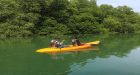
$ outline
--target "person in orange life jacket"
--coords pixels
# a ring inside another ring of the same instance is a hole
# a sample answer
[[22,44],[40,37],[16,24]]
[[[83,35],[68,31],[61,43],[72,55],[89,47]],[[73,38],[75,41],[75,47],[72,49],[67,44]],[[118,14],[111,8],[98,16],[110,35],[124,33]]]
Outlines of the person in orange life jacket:
[[62,45],[65,40],[64,40],[61,42],[59,42],[59,38],[55,38],[55,40],[51,40],[50,45],[51,48],[59,48],[68,47],[70,47],[66,45]]

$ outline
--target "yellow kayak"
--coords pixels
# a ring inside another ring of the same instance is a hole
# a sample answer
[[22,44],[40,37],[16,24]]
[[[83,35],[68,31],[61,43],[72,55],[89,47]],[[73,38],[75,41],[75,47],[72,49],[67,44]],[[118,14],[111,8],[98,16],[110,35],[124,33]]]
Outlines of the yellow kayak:
[[73,54],[73,53],[77,54],[79,50],[80,51],[87,51],[94,50],[98,50],[100,49],[96,46],[92,46],[94,47],[90,47],[82,49],[69,50],[65,51],[59,51],[47,52],[38,52],[41,53],[46,53],[54,56],[55,57],[57,55],[64,54],[62,53],[66,53],[70,54],[68,53]]
[[101,42],[99,41],[95,41],[93,42],[85,43],[86,45],[79,46],[75,47],[72,46],[74,45],[68,45],[71,47],[58,48],[53,49],[49,48],[45,48],[37,50],[36,52],[51,52],[64,51],[68,51],[77,49],[81,49],[95,46],[99,44]]

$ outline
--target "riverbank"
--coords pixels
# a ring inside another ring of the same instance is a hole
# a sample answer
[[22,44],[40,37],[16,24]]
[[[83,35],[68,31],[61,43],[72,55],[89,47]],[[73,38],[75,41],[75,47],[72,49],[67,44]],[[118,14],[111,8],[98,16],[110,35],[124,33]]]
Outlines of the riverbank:
[[70,34],[106,34],[127,33],[131,33],[140,32],[140,17],[139,13],[133,11],[132,7],[126,6],[127,5],[114,7],[112,5],[102,4],[99,7],[96,3],[96,0],[79,0],[75,1],[71,0],[49,0],[51,1],[45,0],[34,0],[36,1],[28,0],[29,1],[23,0],[1,0],[0,2],[1,12],[0,10],[1,15],[0,20],[0,36],[3,37],[22,37],[38,35],[46,35],[59,34],[57,35],[65,34],[63,35]]

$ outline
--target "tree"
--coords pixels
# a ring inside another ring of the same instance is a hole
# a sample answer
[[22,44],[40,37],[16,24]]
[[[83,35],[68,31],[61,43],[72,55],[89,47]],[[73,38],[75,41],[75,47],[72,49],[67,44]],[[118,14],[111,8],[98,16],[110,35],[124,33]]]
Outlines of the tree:
[[0,33],[5,35],[8,36],[28,36],[33,34],[32,32],[32,28],[34,28],[34,26],[37,22],[38,20],[39,14],[35,13],[35,12],[39,11],[38,4],[37,5],[34,1],[34,4],[31,4],[25,1],[20,3],[20,1],[18,2],[14,0],[1,0],[0,5],[1,5],[1,9],[2,11],[0,12],[2,16],[1,15],[0,22],[0,28],[1,32]]
[[106,16],[109,15],[113,15],[115,13],[114,8],[112,5],[102,4],[100,6],[100,10],[103,12],[105,12]]
[[109,29],[109,32],[115,32],[117,28],[121,26],[121,23],[117,20],[118,19],[110,16],[108,16],[108,17],[104,19],[103,24],[105,28]]
[[125,5],[123,6],[118,6],[117,8],[119,12],[124,13],[128,15],[130,15],[134,13],[134,11],[132,11],[133,9]]

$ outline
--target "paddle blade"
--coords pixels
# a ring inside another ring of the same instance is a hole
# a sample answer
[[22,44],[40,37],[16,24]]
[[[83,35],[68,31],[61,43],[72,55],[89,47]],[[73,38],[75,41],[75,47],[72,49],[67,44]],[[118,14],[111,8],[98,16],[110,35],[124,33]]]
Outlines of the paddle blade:
[[67,44],[71,44],[71,42],[67,42]]
[[97,46],[97,44],[89,44],[92,46]]

